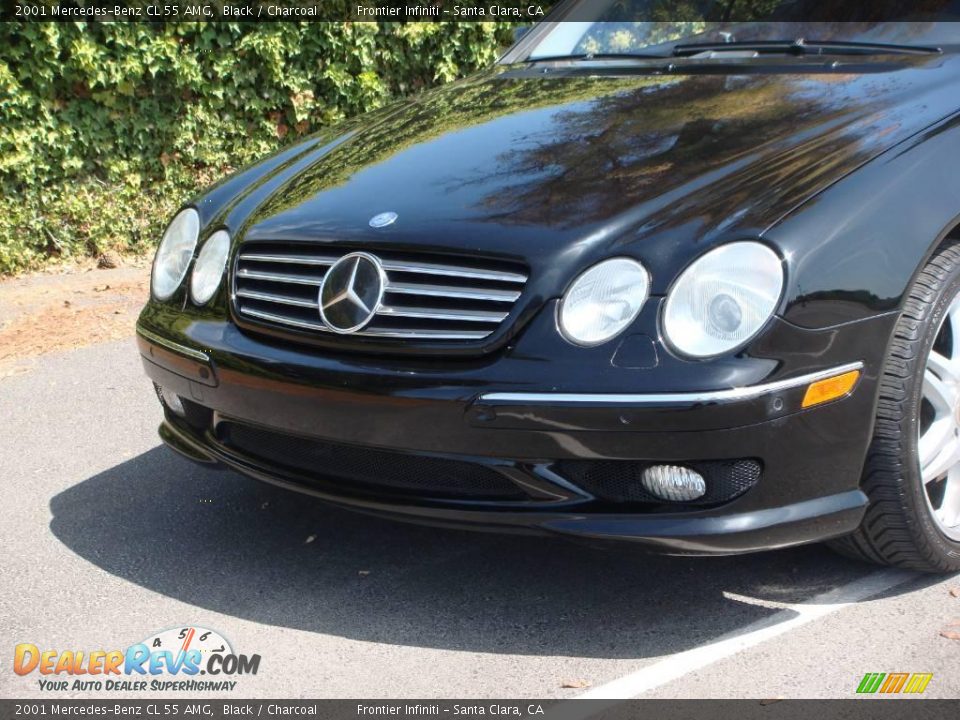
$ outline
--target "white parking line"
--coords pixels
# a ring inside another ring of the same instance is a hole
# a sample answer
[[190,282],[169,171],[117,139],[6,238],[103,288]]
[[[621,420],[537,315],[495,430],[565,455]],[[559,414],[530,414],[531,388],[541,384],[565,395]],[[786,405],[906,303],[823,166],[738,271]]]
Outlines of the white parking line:
[[581,695],[577,699],[607,699],[611,700],[632,698],[776,637],[917,577],[916,573],[893,569],[880,571],[816,596],[806,601],[788,606],[769,617],[750,624],[711,643],[672,655],[632,673],[592,689]]

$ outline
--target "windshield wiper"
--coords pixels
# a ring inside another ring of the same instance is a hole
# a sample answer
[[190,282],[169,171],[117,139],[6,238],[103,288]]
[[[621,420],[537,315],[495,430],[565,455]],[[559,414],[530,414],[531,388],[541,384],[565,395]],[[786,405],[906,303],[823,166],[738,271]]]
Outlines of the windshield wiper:
[[581,54],[572,54],[534,57],[530,57],[520,62],[530,62],[534,63],[545,62],[572,61],[611,60],[631,60],[664,59],[670,56],[655,54],[633,53],[583,53]]
[[587,53],[529,57],[521,61],[531,63],[571,61],[575,62],[599,60],[637,60],[664,59],[675,57],[713,56],[719,59],[725,54],[742,56],[746,53],[756,53],[756,56],[773,55],[815,56],[820,55],[872,55],[883,54],[924,55],[941,53],[940,48],[919,46],[845,41],[818,41],[799,38],[795,40],[754,41],[742,41],[681,44],[674,46],[670,55],[628,52],[609,53]]
[[795,40],[725,42],[685,44],[679,44],[673,47],[673,56],[686,57],[698,55],[702,53],[748,52],[752,51],[759,54],[818,55],[855,55],[898,54],[921,55],[941,53],[940,48],[878,43],[866,43],[847,41],[818,41],[799,38]]

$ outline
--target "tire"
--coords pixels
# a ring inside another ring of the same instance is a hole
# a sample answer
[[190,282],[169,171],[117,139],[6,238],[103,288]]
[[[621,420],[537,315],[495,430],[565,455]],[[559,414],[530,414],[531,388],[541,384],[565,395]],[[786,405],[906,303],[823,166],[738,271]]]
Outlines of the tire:
[[908,292],[880,376],[879,400],[872,440],[865,462],[861,487],[870,501],[861,525],[852,535],[830,542],[842,554],[876,563],[935,573],[960,571],[960,239],[943,244],[915,279]]

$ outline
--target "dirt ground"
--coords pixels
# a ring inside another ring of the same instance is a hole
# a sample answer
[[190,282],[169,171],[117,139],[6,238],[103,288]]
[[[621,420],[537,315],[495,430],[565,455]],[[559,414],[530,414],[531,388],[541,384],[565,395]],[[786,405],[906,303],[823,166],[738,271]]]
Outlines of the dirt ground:
[[124,258],[117,268],[99,268],[96,261],[54,267],[41,272],[0,280],[0,378],[24,372],[30,368],[34,358],[47,353],[67,350],[108,340],[133,336],[136,318],[149,293],[150,258]]

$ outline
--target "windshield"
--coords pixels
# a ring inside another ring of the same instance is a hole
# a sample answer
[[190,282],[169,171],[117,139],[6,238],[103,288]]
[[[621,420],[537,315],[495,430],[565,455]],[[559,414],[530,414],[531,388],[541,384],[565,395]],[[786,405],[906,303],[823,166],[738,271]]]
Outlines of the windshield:
[[671,56],[675,45],[783,41],[836,41],[904,45],[943,46],[960,45],[960,2],[956,0],[917,0],[909,3],[878,0],[866,6],[856,3],[787,0],[690,0],[682,4],[671,0],[584,0],[574,4],[559,22],[537,42],[527,56],[529,60],[569,56],[634,54],[641,55]]

